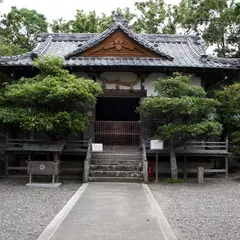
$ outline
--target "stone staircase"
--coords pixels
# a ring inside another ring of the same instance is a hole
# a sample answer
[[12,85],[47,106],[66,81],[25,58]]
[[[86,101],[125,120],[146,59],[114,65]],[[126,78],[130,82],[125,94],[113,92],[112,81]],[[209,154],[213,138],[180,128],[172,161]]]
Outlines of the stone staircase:
[[115,146],[113,147],[105,147],[104,151],[100,153],[92,153],[92,157],[90,162],[89,171],[89,181],[95,181],[124,182],[138,182],[143,181],[143,171],[142,158],[142,154],[139,148],[135,147],[129,147]]

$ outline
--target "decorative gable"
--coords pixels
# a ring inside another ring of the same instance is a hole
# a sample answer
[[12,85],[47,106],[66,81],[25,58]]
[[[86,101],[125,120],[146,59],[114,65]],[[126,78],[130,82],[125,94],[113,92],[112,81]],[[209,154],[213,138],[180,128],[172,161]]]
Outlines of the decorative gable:
[[157,53],[150,50],[141,45],[137,42],[132,39],[125,33],[122,30],[118,29],[105,39],[102,42],[98,43],[94,46],[82,52],[76,54],[74,57],[81,56],[118,56],[125,57],[123,56],[130,57],[128,56],[135,57],[161,57],[161,55],[157,54]]
[[109,28],[103,32],[92,38],[83,44],[78,46],[74,51],[64,56],[67,60],[73,57],[87,56],[98,57],[143,57],[147,58],[149,57],[153,57],[161,59],[173,61],[173,57],[161,51],[158,47],[153,44],[148,40],[132,31],[127,22],[121,15],[117,14],[113,19],[113,21]]

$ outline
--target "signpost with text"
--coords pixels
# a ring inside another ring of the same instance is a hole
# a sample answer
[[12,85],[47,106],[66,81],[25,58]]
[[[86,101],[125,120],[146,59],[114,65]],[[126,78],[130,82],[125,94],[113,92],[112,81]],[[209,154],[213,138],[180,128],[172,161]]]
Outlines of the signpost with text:
[[150,150],[155,150],[156,152],[156,178],[155,182],[158,182],[159,169],[158,168],[158,151],[163,149],[163,141],[162,141],[159,139],[155,137],[151,139],[150,142]]

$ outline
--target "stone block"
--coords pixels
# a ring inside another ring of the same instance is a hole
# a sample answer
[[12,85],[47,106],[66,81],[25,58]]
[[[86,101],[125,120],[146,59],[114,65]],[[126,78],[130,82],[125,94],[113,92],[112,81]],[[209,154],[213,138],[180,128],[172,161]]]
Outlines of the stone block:
[[62,183],[30,183],[26,184],[26,187],[35,188],[46,188],[50,189],[52,188],[56,188],[60,187]]

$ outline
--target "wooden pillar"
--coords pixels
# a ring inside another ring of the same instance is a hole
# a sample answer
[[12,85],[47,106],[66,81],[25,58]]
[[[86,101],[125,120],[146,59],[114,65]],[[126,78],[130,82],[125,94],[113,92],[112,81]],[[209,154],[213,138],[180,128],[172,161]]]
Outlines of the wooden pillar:
[[88,140],[90,138],[94,138],[95,136],[95,122],[96,118],[95,120],[96,112],[96,106],[93,107],[93,108],[88,111],[89,126],[88,128],[84,130],[83,135],[83,140]]
[[[136,73],[137,77],[141,80],[141,90],[142,94],[141,92],[140,102],[140,104],[147,95],[147,92],[145,90],[145,80],[148,76],[148,74],[146,73]],[[142,139],[146,140],[147,138],[146,134],[145,133],[145,129],[147,128],[146,123],[146,117],[141,114],[140,115],[140,124],[141,122],[140,129],[140,146],[141,144],[141,139]]]
[[227,155],[225,158],[225,177],[228,177],[228,162],[229,158]]
[[157,183],[159,180],[159,173],[158,160],[158,151],[156,151],[156,170],[155,168],[156,173],[156,177],[155,182]]
[[[55,181],[56,180],[57,183],[59,180],[58,170],[59,166],[60,158],[60,153],[56,152],[54,152],[54,156],[55,168],[52,178],[52,183],[55,183]],[[56,179],[55,179],[55,175],[56,175]]]
[[30,163],[31,159],[31,154],[28,154],[28,164],[29,178],[29,182],[31,185],[32,181],[32,175]]
[[187,180],[187,157],[188,156],[184,155],[184,169],[183,167],[184,175],[184,180]]
[[56,152],[54,152],[54,162],[57,162],[58,158],[58,153]]
[[[145,133],[144,135],[145,130],[143,129],[145,129],[144,118],[142,113],[140,113],[140,147],[141,145],[141,140],[144,139],[145,139]],[[140,98],[140,104],[141,102],[143,99],[144,98]]]
[[8,153],[5,153],[5,176],[8,177],[9,176],[8,167],[9,161],[8,157]]

